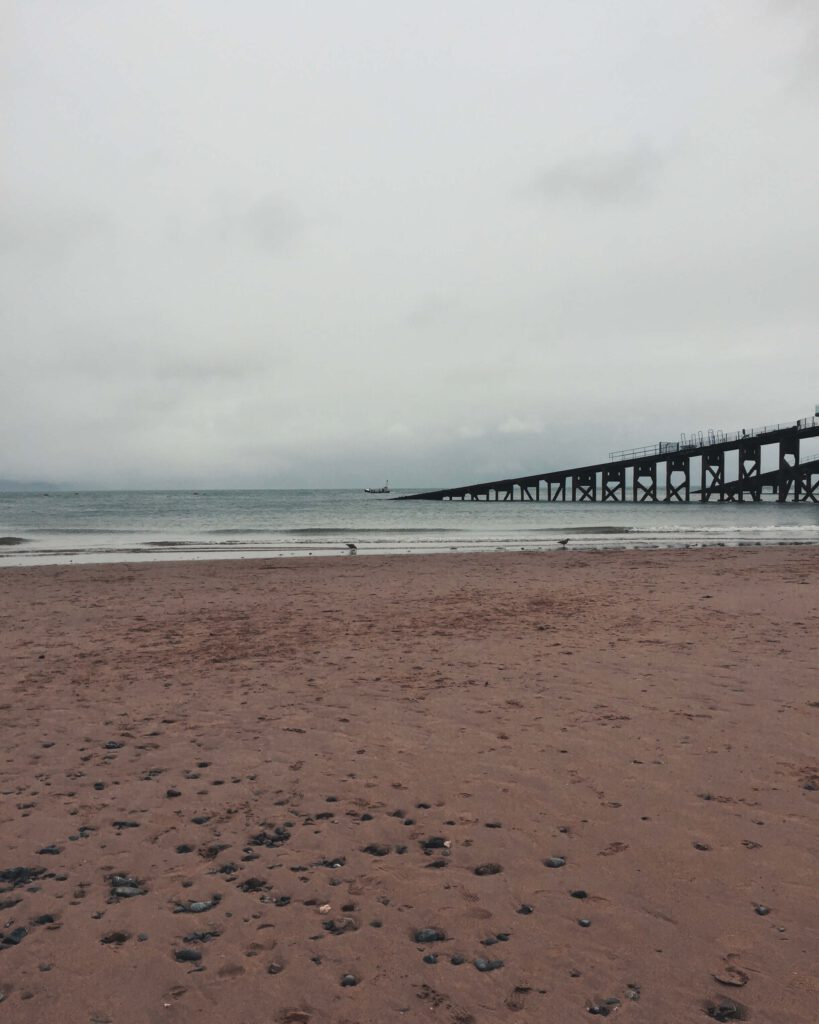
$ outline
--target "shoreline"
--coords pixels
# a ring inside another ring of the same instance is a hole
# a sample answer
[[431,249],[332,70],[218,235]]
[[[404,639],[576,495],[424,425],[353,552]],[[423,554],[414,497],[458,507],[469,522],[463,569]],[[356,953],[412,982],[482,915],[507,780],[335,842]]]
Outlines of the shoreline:
[[[813,962],[819,934],[814,907],[819,779],[815,740],[819,716],[819,547],[802,544],[775,547],[472,553],[356,558],[249,559],[7,567],[0,590],[0,690],[6,755],[0,768],[1,933],[19,936],[0,949],[0,1010],[22,1024],[54,1019],[136,1024],[154,1016],[200,1024],[236,1019],[249,1024],[330,1024],[401,1019],[450,1023],[588,1019],[594,1006],[636,1020],[696,1020],[728,999],[765,1024],[810,1024],[819,992]],[[441,940],[417,939],[423,929],[438,930]]]
[[[177,562],[236,561],[276,558],[292,559],[349,557],[350,553],[345,545],[319,545],[296,547],[289,545],[243,546],[238,542],[221,542],[219,546],[207,546],[195,541],[145,541],[140,546],[116,550],[66,549],[43,552],[27,549],[21,545],[9,546],[10,554],[0,548],[0,569],[30,566],[42,567],[77,564],[95,565],[132,563],[139,564]],[[570,549],[587,553],[604,552],[630,552],[807,547],[819,548],[819,539],[811,538],[800,539],[687,541],[681,540],[663,542],[618,539],[591,543],[581,535],[570,539]],[[459,540],[456,545],[447,540],[435,546],[407,548],[397,544],[369,544],[360,541],[356,554],[368,557],[440,557],[455,553],[469,555],[523,553],[532,554],[551,554],[560,549],[536,541],[520,544],[520,538],[500,544],[491,538],[480,541]],[[628,535],[623,531],[616,534],[620,538]]]

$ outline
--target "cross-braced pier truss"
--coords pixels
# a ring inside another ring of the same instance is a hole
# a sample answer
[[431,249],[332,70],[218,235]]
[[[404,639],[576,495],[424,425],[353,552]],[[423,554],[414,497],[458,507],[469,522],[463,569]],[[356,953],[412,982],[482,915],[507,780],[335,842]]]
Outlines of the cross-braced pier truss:
[[[728,434],[713,430],[681,438],[680,442],[660,442],[651,446],[609,453],[609,460],[604,463],[400,496],[395,500],[422,500],[622,502],[760,501],[766,487],[781,501],[819,502],[819,457],[799,455],[801,441],[819,436],[819,415],[789,423],[771,425]],[[763,473],[763,449],[777,445],[778,468]],[[735,479],[726,480],[726,463],[737,466]]]

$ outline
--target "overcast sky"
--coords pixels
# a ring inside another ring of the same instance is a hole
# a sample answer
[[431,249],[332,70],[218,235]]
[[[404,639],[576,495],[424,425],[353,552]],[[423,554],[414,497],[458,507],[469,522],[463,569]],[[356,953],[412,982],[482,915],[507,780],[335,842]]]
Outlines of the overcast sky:
[[100,486],[329,486],[453,484],[597,461],[609,451],[711,427],[730,429],[807,415],[819,400],[819,6],[815,0],[493,0],[289,0],[3,0],[0,30],[0,476]]

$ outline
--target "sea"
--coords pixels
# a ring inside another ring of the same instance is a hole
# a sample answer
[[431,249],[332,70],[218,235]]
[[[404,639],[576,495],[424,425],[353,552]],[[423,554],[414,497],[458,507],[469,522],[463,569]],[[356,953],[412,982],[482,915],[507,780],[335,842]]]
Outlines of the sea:
[[315,490],[105,491],[0,493],[0,567],[43,564],[236,558],[271,558],[492,551],[546,551],[559,549],[558,541],[568,539],[571,549],[645,549],[720,546],[746,546],[819,543],[819,503],[782,503],[768,498],[758,503],[600,503],[394,501],[401,491],[372,496],[360,490]]

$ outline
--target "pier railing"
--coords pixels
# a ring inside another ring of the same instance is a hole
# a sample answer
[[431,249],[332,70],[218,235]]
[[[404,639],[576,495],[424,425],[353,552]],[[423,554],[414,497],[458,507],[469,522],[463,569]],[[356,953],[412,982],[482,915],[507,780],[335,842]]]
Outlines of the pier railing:
[[658,442],[654,444],[637,448],[609,452],[609,460],[617,461],[675,453],[720,444],[731,443],[745,439],[758,437],[791,429],[805,429],[817,425],[817,415],[790,422],[773,424],[732,432],[710,429],[687,435],[682,433],[680,441],[668,442]]

